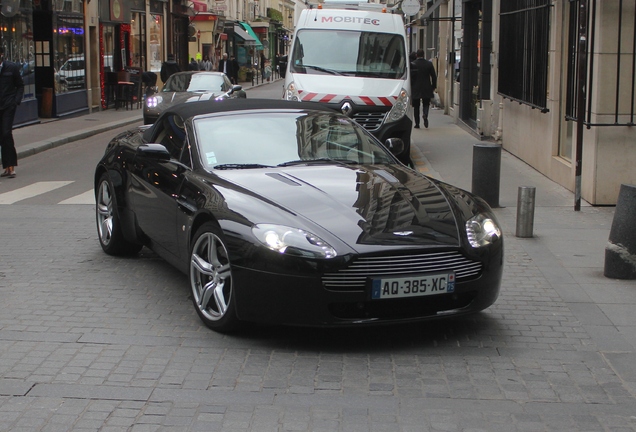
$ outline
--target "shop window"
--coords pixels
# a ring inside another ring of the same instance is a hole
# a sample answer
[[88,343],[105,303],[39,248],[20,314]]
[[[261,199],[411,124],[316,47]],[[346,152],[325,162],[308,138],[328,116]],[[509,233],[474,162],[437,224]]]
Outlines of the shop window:
[[500,38],[499,51],[499,67],[498,92],[503,96],[547,112],[548,58],[549,51],[550,11],[551,5],[549,0],[508,0],[501,3],[500,26],[500,34],[506,36]]
[[[114,59],[115,47],[115,31],[113,25],[103,25],[102,39],[104,55],[103,62],[104,72],[115,72],[120,69],[115,67]],[[118,63],[119,66],[122,63]]]
[[58,12],[79,13],[83,13],[82,0],[55,0],[54,2],[56,11]]
[[84,47],[84,36],[83,17],[73,16],[58,15],[54,29],[54,39],[56,70],[56,93],[62,93],[79,90],[86,89],[86,65]]
[[133,12],[132,15],[131,28],[132,62],[132,66],[146,70],[146,28],[145,23],[146,17],[145,13],[137,12]]
[[149,39],[149,65],[150,71],[157,73],[160,72],[163,59],[163,16],[156,14],[152,14],[150,20],[148,29]]
[[21,66],[21,74],[25,85],[24,94],[24,99],[31,99],[35,97],[35,51],[33,39],[32,4],[30,0],[20,2],[20,7],[15,14],[10,16],[0,15],[0,40],[5,52],[5,59],[17,63]]

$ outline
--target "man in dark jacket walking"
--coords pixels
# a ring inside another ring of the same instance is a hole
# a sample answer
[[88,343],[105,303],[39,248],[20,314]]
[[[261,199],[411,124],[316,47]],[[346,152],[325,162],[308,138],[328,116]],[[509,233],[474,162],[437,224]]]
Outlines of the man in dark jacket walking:
[[221,60],[219,61],[218,70],[220,72],[222,72],[231,79],[232,75],[232,69],[231,64],[228,58],[228,54],[224,53]]
[[166,60],[162,65],[160,72],[161,79],[164,84],[167,80],[173,73],[180,72],[181,70],[180,66],[176,63],[175,58],[173,54],[169,54]]
[[231,66],[231,74],[230,78],[233,84],[238,84],[239,79],[238,75],[240,68],[239,64],[236,58],[232,55],[230,58],[229,62]]
[[420,102],[422,105],[422,116],[425,128],[429,126],[428,117],[431,99],[434,97],[434,90],[436,89],[437,79],[436,73],[433,64],[424,58],[424,51],[420,48],[417,52],[415,61],[411,63],[412,106],[414,107],[414,116],[415,128],[419,128],[420,120]]
[[0,177],[14,178],[16,176],[15,171],[15,166],[17,166],[17,153],[15,148],[15,144],[12,132],[14,119],[17,106],[21,103],[24,93],[24,84],[20,72],[20,66],[17,64],[4,59],[4,48],[0,46],[0,135],[1,157],[4,170]]

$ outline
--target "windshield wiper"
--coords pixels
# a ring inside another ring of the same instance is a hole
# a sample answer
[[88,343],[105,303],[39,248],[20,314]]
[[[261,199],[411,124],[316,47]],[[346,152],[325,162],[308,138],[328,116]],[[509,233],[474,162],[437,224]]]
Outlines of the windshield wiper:
[[341,164],[345,165],[358,164],[358,162],[353,160],[345,159],[321,158],[313,159],[297,160],[285,162],[278,165],[280,167],[282,167],[307,164],[305,165],[316,164]]
[[230,169],[245,169],[266,168],[271,168],[271,166],[258,164],[221,164],[213,167],[213,169],[223,170]]
[[321,67],[312,65],[303,65],[303,67],[308,68],[310,68],[319,71],[335,75],[343,75],[343,74],[339,72],[334,70]]
[[362,71],[361,71],[353,73],[357,76],[360,77],[382,78],[386,78],[390,75],[389,74],[393,75],[396,73],[392,72],[378,72]]

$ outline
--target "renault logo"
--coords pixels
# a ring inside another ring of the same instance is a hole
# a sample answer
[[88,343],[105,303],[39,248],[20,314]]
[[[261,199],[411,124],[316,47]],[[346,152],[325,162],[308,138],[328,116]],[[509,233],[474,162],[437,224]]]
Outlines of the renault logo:
[[352,113],[353,109],[350,103],[348,102],[344,102],[341,107],[341,111],[344,115],[348,116]]

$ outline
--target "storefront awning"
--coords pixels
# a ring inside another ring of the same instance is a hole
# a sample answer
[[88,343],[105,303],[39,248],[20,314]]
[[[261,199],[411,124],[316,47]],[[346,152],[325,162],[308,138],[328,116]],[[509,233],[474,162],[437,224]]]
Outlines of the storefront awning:
[[196,12],[207,12],[207,3],[203,2],[204,1],[191,0],[193,10]]
[[234,35],[238,37],[248,44],[254,45],[256,44],[256,40],[245,31],[242,27],[238,25],[234,25]]
[[239,22],[239,23],[255,41],[255,45],[257,50],[263,50],[263,46],[259,38],[255,33],[249,24],[248,24],[244,22]]

